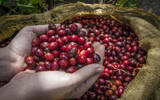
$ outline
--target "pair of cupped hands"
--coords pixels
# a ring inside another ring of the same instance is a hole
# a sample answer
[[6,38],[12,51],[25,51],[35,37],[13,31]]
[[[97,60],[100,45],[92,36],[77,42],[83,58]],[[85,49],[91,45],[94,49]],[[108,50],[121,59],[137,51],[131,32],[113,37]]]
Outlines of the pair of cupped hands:
[[47,71],[35,73],[34,71],[30,70],[23,71],[26,66],[24,61],[25,57],[29,55],[32,47],[31,45],[32,39],[42,34],[47,32],[48,28],[48,25],[39,25],[35,26],[28,26],[23,28],[16,36],[7,47],[0,49],[0,81],[9,81],[9,83],[4,86],[0,88],[0,100],[60,100],[75,99],[81,97],[95,82],[98,78],[101,72],[102,73],[104,69],[104,67],[102,66],[104,54],[104,46],[99,43],[94,43],[93,46],[95,50],[96,53],[100,55],[101,59],[100,63],[96,64],[91,64],[86,66],[71,74],[60,71]]

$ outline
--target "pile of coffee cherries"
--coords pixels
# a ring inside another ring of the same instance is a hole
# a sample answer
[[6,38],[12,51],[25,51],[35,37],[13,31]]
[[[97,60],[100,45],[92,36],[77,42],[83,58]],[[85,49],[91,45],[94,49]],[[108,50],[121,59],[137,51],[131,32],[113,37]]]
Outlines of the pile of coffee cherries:
[[138,46],[138,38],[134,32],[126,25],[120,23],[106,16],[101,17],[93,16],[86,16],[82,17],[77,17],[66,21],[58,25],[49,25],[49,29],[47,33],[43,34],[36,38],[32,42],[32,48],[30,56],[26,57],[25,61],[28,66],[27,69],[32,69],[38,71],[57,70],[64,71],[68,73],[72,73],[79,69],[88,64],[97,63],[101,60],[99,55],[95,53],[94,49],[92,46],[93,42],[99,42],[105,46],[105,53],[103,65],[104,65],[104,71],[99,78],[94,84],[82,97],[76,100],[116,100],[121,97],[124,90],[130,81],[134,79],[137,74],[139,70],[146,62],[146,52]]
[[87,32],[86,33],[80,32],[79,31],[77,35],[82,36],[88,39],[88,41],[92,42],[93,43],[95,41],[99,42],[105,46],[105,51],[104,62],[103,64],[105,69],[103,73],[101,74],[99,78],[93,86],[80,98],[77,100],[116,100],[121,97],[122,94],[124,90],[130,81],[135,78],[140,68],[144,67],[143,66],[146,62],[146,54],[147,54],[144,50],[140,48],[138,42],[138,38],[134,32],[127,26],[107,17],[106,17],[84,16],[86,17],[78,17],[73,20],[69,20],[63,23],[63,24],[68,25],[72,23],[79,23],[81,24],[83,29],[87,30]]
[[73,23],[68,25],[62,24],[57,26],[55,25],[49,25],[49,29],[47,33],[45,34],[43,34],[38,37],[34,39],[33,38],[32,45],[31,56],[26,57],[25,61],[28,66],[27,69],[33,69],[37,71],[37,72],[41,71],[54,70],[59,70],[64,71],[69,73],[73,73],[74,72],[78,69],[88,64],[96,63],[100,61],[100,57],[99,55],[95,53],[94,49],[91,44],[92,43],[88,41],[86,37],[84,37],[77,35],[80,32],[84,32],[82,33],[87,34],[87,30],[86,29],[82,29],[82,25],[79,23]]

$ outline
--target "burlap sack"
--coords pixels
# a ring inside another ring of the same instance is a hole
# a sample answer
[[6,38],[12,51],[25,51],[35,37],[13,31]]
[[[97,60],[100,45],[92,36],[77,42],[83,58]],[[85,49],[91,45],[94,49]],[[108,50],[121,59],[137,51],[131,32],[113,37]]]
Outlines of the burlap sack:
[[92,15],[103,16],[110,16],[110,17],[115,19],[121,23],[123,24],[124,23],[130,26],[135,33],[136,33],[139,38],[139,43],[142,48],[147,51],[147,62],[144,66],[140,71],[134,80],[129,83],[122,96],[119,100],[160,100],[160,88],[159,90],[160,84],[159,86],[160,80],[160,18],[159,18],[155,15],[149,12],[147,12],[141,9],[123,8],[119,8],[112,5],[102,4],[97,4],[91,5],[78,2],[79,3],[69,4],[63,5],[49,11],[41,14],[23,15],[5,16],[0,18],[0,42],[10,37],[23,27],[27,25],[43,24],[52,23],[60,23],[66,20],[66,19],[70,19],[76,16]]

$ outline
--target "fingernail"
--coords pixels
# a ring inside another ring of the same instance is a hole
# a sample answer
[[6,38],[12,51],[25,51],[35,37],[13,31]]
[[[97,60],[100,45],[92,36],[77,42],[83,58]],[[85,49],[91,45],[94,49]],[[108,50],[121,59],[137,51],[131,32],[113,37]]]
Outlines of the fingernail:
[[97,67],[97,71],[96,69],[97,73],[101,73],[105,70],[104,69],[101,65],[98,69]]
[[35,73],[35,71],[33,70],[28,70],[28,68],[25,72],[31,73]]

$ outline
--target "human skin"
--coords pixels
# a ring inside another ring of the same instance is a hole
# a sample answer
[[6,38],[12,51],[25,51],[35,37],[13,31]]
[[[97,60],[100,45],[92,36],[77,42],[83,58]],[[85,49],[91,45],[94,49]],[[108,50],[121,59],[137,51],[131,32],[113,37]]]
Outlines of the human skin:
[[101,62],[98,64],[91,64],[86,66],[71,74],[60,71],[49,71],[34,73],[36,72],[29,70],[25,71],[21,71],[25,68],[25,65],[24,58],[29,55],[31,49],[31,45],[32,39],[36,37],[38,35],[45,33],[48,29],[48,25],[40,25],[36,26],[30,26],[23,28],[11,42],[7,47],[0,49],[0,81],[11,81],[0,89],[0,100],[53,100],[60,100],[73,99],[81,97],[91,86],[96,81],[99,76],[99,75],[104,69],[102,65],[103,61],[104,51],[104,46],[98,43],[94,43],[95,51],[97,53],[101,56]]

